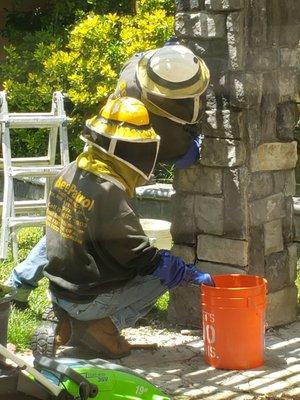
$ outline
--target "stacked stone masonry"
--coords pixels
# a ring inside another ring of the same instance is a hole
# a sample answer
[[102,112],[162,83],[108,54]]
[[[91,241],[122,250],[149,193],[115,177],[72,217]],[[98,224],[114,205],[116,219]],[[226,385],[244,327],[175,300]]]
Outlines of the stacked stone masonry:
[[[203,96],[204,108],[203,117],[199,129],[202,139],[201,159],[198,164],[186,170],[177,171],[174,180],[175,195],[172,231],[174,242],[174,252],[190,262],[196,261],[199,268],[212,274],[237,273],[255,274],[268,278],[268,294],[267,322],[271,327],[293,321],[296,317],[297,291],[295,286],[297,255],[294,239],[293,212],[293,196],[295,192],[295,177],[294,170],[297,160],[297,145],[293,135],[297,112],[296,96],[299,91],[300,55],[300,0],[176,0],[177,8],[175,27],[176,35],[199,56],[205,60],[210,69],[211,79],[207,92]],[[189,288],[172,291],[169,315],[171,321],[197,325],[199,321],[198,303],[200,294],[195,290],[191,296]]]

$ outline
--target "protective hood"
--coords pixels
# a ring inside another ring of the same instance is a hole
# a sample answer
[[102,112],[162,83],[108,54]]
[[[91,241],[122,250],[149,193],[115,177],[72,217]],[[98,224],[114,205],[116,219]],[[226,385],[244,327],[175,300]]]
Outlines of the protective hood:
[[103,108],[98,115],[86,121],[86,128],[81,137],[86,142],[100,149],[101,151],[122,162],[137,172],[146,180],[150,178],[156,162],[160,142],[160,138],[150,126],[148,112],[143,104],[139,100],[128,97],[109,99],[107,103]]
[[[202,59],[198,57],[189,49],[181,45],[172,45],[146,52],[140,59],[137,65],[136,75],[141,89],[141,99],[149,110],[154,113],[168,118],[178,123],[184,124],[188,123],[193,124],[199,120],[200,96],[206,89],[208,85],[210,76],[208,68]],[[180,116],[178,111],[182,110],[179,101],[184,99],[191,110],[190,115],[186,115]]]

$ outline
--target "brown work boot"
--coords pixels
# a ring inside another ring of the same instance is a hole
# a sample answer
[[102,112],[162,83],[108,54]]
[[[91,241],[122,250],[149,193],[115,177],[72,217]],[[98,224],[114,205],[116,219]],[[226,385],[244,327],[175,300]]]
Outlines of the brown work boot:
[[55,334],[54,345],[55,350],[59,349],[57,348],[64,345],[68,343],[71,337],[72,331],[70,318],[68,314],[64,314],[60,320],[58,321]]
[[89,321],[88,327],[83,334],[81,339],[81,343],[93,350],[101,354],[101,356],[106,357],[112,359],[116,359],[124,357],[130,355],[130,345],[123,336],[121,336],[118,330],[109,317],[100,319]]

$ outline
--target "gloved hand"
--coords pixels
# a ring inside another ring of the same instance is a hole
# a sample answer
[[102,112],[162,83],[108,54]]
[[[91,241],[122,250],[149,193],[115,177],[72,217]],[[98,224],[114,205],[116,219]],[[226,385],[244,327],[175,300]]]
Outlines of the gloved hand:
[[188,150],[185,154],[183,154],[185,155],[175,162],[175,167],[178,169],[188,168],[189,167],[199,160],[200,144],[200,138],[201,137],[197,136],[193,138],[191,145]]
[[194,266],[192,266],[187,270],[185,279],[187,283],[188,282],[193,283],[199,285],[203,284],[211,286],[215,286],[214,282],[210,274],[203,272]]
[[155,270],[152,273],[152,275],[160,279],[162,283],[170,289],[174,288],[181,285],[188,283],[201,284],[203,283],[209,285],[214,286],[213,280],[210,275],[203,272],[198,269],[192,264],[186,264],[182,259],[171,254],[170,251],[164,250],[160,250],[160,259]]

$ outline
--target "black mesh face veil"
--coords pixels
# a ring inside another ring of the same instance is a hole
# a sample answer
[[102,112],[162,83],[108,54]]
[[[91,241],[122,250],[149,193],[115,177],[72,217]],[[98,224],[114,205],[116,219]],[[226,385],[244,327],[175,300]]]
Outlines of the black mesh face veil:
[[[176,117],[180,118],[184,120],[188,123],[193,120],[195,99],[193,98],[178,99],[174,99],[166,98],[154,95],[155,94],[147,93],[147,99],[160,108],[171,114]],[[201,112],[199,104],[198,117]]]
[[151,173],[154,167],[156,160],[159,146],[159,142],[137,142],[135,143],[122,141],[118,141],[115,148],[114,155],[119,158],[129,163],[141,171],[148,177]]
[[[148,180],[155,165],[158,153],[160,141],[127,141],[114,138],[110,138],[99,134],[86,127],[82,135],[84,139],[101,148],[110,154],[111,154],[143,173]],[[113,142],[115,142],[114,146],[111,146]]]

